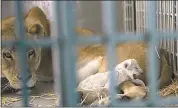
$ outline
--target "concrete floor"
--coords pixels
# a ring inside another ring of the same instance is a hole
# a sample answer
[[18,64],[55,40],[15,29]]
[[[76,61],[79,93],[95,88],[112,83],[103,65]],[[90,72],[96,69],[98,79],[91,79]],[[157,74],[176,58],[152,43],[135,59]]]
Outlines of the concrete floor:
[[[41,108],[48,107],[55,107],[56,103],[56,98],[54,94],[54,87],[53,82],[46,83],[42,82],[37,82],[36,87],[32,89],[32,91],[29,98],[29,105],[33,107],[43,107]],[[3,104],[2,107],[18,107],[23,106],[22,104],[22,100],[22,99],[15,102],[13,102],[9,104]],[[1,95],[4,98],[8,98],[6,97],[13,98],[20,98],[20,96],[15,93],[6,93],[6,92]],[[169,107],[167,106],[174,107],[178,107],[178,104],[174,105],[167,105],[163,107]],[[2,78],[1,80],[1,85],[2,83]],[[2,103],[2,100],[1,101]]]
[[[38,82],[36,86],[32,91],[29,99],[29,105],[32,107],[42,107],[42,108],[46,107],[50,108],[54,108],[56,103],[56,96],[55,98],[54,94],[53,83],[44,83],[40,82],[40,83]],[[22,108],[22,99],[18,101],[17,101],[7,105],[7,104],[1,106],[4,107],[19,107],[21,106]],[[18,95],[14,93],[5,93],[7,94],[2,94],[2,97],[19,98],[19,95]],[[167,105],[163,107],[178,107],[178,103],[177,105]],[[45,94],[52,94],[54,95],[47,95],[40,98],[39,96],[40,96],[44,95]],[[36,97],[33,96],[37,96],[39,97],[34,98]]]
[[[33,96],[40,96],[45,94],[49,94],[50,92],[50,94],[54,93],[53,84],[54,83],[43,83],[39,82],[41,83],[37,83],[36,87],[32,90],[29,100],[30,106],[37,107],[47,107],[51,106],[51,107],[53,106],[54,107],[56,101],[55,100],[56,97],[54,95],[50,96],[49,95],[47,96],[48,95],[41,97],[43,98],[36,97],[36,98]],[[22,106],[22,100],[19,100],[19,101],[11,103],[11,104],[7,105],[3,105],[1,106],[8,107],[17,107]],[[2,97],[8,97],[19,98],[19,95],[18,95],[14,93],[5,93],[7,94],[2,94]]]

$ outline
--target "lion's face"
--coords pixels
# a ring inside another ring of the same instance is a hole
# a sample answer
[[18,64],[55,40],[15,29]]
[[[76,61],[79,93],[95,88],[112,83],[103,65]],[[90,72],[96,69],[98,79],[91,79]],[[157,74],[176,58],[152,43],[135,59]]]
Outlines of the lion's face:
[[131,77],[134,75],[140,75],[144,72],[142,70],[135,59],[128,59],[122,62],[116,66],[116,70],[120,69],[118,68],[123,68],[127,70],[128,70],[130,71],[126,71],[128,75],[132,76]]
[[[1,57],[2,65],[1,63],[2,70],[2,74],[7,78],[9,82],[11,87],[15,89],[20,89],[21,87],[21,83],[22,77],[20,71],[18,59],[19,58],[18,56],[16,47],[12,46],[13,47],[3,47],[1,51]],[[26,52],[27,68],[27,72],[28,74],[26,75],[28,79],[27,82],[27,87],[31,88],[32,87],[36,84],[37,78],[35,77],[37,77],[36,73],[38,68],[40,64],[41,58],[41,48],[34,47],[36,48],[31,47],[27,47]],[[6,26],[2,29],[1,30],[1,35],[2,41],[6,41],[15,40],[17,36],[14,30],[15,30],[15,26],[13,25],[8,26],[7,23]],[[36,39],[37,36],[26,32],[25,36],[27,36],[27,39],[33,40]],[[5,23],[6,22],[2,22],[2,25],[4,25]],[[6,20],[2,20],[4,21],[8,20],[7,18]]]
[[[7,78],[9,82],[11,87],[15,89],[20,89],[21,85],[22,75],[21,77],[20,71],[18,59],[17,51],[15,47],[6,48],[3,48],[1,53],[2,65],[2,72],[6,78]],[[41,58],[41,48],[27,48],[26,56],[27,58],[27,79],[28,77],[27,83],[27,87],[33,87],[36,83],[37,79],[36,76],[36,72],[40,64]]]

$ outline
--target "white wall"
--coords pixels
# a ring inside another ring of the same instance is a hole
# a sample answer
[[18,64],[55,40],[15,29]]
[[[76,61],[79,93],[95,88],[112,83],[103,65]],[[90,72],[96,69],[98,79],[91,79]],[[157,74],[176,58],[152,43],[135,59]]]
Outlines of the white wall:
[[[101,32],[102,27],[101,20],[101,5],[100,1],[76,1],[77,5],[77,8],[73,10],[75,11],[76,9],[78,20],[77,18],[77,22],[78,26],[80,26],[92,29],[93,30],[96,32]],[[51,5],[52,1],[24,1],[23,6],[24,6],[23,11],[26,12],[32,7],[35,6],[39,6],[46,14],[49,19],[53,18],[52,17],[52,14],[51,9],[52,9]],[[117,18],[117,30],[119,31],[123,31],[124,29],[123,12],[123,6],[122,1],[118,1],[116,2],[117,8],[116,14]],[[2,1],[2,18],[9,16],[14,16],[13,5],[13,1]]]

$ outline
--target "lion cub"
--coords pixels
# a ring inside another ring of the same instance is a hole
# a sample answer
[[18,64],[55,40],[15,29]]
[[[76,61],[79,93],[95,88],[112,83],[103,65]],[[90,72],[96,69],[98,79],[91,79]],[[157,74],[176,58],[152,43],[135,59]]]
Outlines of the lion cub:
[[[77,90],[81,95],[82,93],[82,98],[86,98],[85,99],[83,103],[88,104],[90,104],[96,100],[97,100],[98,96],[97,94],[102,94],[103,96],[107,96],[108,94],[108,87],[109,83],[108,78],[108,72],[101,72],[103,73],[98,73],[90,76],[86,78],[86,79],[79,83],[78,88],[77,86]],[[138,65],[135,59],[129,59],[122,62],[115,67],[115,72],[117,76],[116,77],[117,86],[122,82],[129,79],[134,78],[133,75],[136,74],[138,75],[142,73],[142,70]]]

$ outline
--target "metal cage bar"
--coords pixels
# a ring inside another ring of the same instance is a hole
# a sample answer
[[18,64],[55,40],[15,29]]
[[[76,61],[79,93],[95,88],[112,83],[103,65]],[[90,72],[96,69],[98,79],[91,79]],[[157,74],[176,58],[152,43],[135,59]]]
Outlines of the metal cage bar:
[[115,16],[115,1],[101,1],[102,5],[102,24],[104,25],[102,25],[104,33],[107,35],[107,43],[105,43],[106,45],[107,51],[106,53],[109,64],[108,62],[108,69],[110,70],[109,73],[109,93],[111,96],[111,105],[116,105],[116,100],[114,99],[115,93],[116,95],[115,86],[116,86],[115,81],[116,80],[115,77],[114,66],[116,63],[116,62],[113,57],[117,57],[115,55],[115,48],[114,50],[115,45],[115,41],[113,41],[113,38],[114,34],[112,33],[116,32],[116,28],[115,21],[117,21],[113,18],[115,18],[114,14]]
[[[178,98],[174,97],[169,97],[165,99],[158,99],[157,92],[156,76],[157,66],[156,55],[154,51],[155,46],[160,39],[167,38],[178,38],[178,33],[174,31],[170,32],[163,32],[165,33],[156,32],[156,26],[155,1],[147,1],[146,15],[147,15],[148,19],[146,19],[147,33],[146,33],[149,37],[147,41],[149,45],[148,49],[149,71],[148,76],[149,80],[150,94],[149,101],[145,103],[139,102],[134,103],[130,102],[123,104],[120,102],[117,104],[114,98],[115,91],[114,88],[115,83],[114,82],[114,73],[113,68],[115,63],[114,60],[114,48],[115,44],[119,42],[138,41],[145,41],[145,36],[138,34],[133,33],[125,34],[115,33],[114,5],[114,1],[102,1],[103,23],[103,28],[107,36],[108,37],[101,37],[103,36],[97,38],[94,36],[88,38],[84,37],[76,37],[74,30],[73,14],[71,10],[72,5],[70,1],[56,1],[55,3],[54,10],[56,15],[55,18],[56,21],[54,21],[56,29],[52,32],[53,35],[51,39],[41,40],[37,42],[39,43],[33,44],[37,41],[31,41],[23,39],[22,36],[24,35],[23,31],[23,27],[21,21],[21,6],[20,1],[15,1],[15,6],[17,21],[17,34],[18,38],[14,41],[3,41],[1,46],[9,46],[13,45],[17,46],[20,57],[19,60],[22,79],[23,101],[24,99],[23,105],[28,107],[28,97],[26,89],[26,75],[25,46],[37,46],[39,47],[52,46],[53,50],[57,50],[53,54],[56,61],[52,62],[57,63],[54,67],[55,72],[57,75],[55,79],[60,77],[61,84],[55,82],[55,85],[61,86],[62,100],[62,106],[76,106],[76,102],[77,96],[75,92],[75,70],[74,65],[75,67],[74,61],[75,63],[74,49],[71,47],[77,43],[84,45],[86,41],[87,44],[99,43],[103,43],[107,44],[107,54],[109,63],[108,65],[110,72],[109,76],[110,84],[110,95],[113,97],[111,106],[116,106],[114,105],[121,106],[121,105],[128,106],[146,106],[144,105],[150,106],[163,105],[167,103],[173,104],[177,103]],[[57,12],[60,8],[60,18],[59,17]],[[62,29],[59,30],[58,28],[61,23]],[[66,65],[71,69],[66,69]],[[67,42],[71,42],[71,44],[66,44]],[[60,65],[60,68],[57,68],[57,65]],[[59,19],[61,20],[57,21],[58,17]],[[60,80],[55,80],[56,82]]]
[[[58,91],[62,91],[62,87],[61,83],[58,83],[62,81],[63,80],[58,79],[62,77],[60,68],[60,53],[59,42],[55,42],[57,43],[50,44],[53,46],[52,49],[52,61],[53,65],[54,81],[54,88],[57,98],[57,105],[55,106],[60,106],[61,102],[60,101],[62,97],[60,94],[62,94]],[[51,26],[51,40],[57,40],[59,41],[59,36],[60,36],[59,34],[61,33],[58,28],[60,28],[59,25],[60,25],[60,21],[57,20],[60,19],[58,14],[59,6],[58,8],[59,2],[53,1],[52,3],[53,7],[52,12],[54,13],[52,13],[54,17],[53,18],[51,22],[53,26]]]
[[158,86],[157,88],[157,83],[154,82],[158,81],[156,79],[158,75],[157,73],[158,69],[158,62],[156,58],[156,53],[154,52],[155,48],[156,45],[157,47],[157,42],[158,40],[156,34],[155,36],[156,28],[156,1],[146,1],[146,14],[147,12],[146,26],[148,30],[147,32],[148,32],[150,37],[149,38],[150,41],[148,43],[148,59],[149,57],[148,61],[149,65],[148,63],[148,74],[149,86],[148,84],[150,91],[150,95],[149,99],[151,103],[151,106],[152,104],[153,106],[158,98],[157,93],[158,89],[157,91]]
[[25,51],[26,53],[26,47],[23,40],[25,39],[24,36],[25,35],[24,31],[24,27],[22,21],[23,17],[22,19],[22,6],[20,1],[16,1],[14,4],[16,19],[17,17],[16,23],[16,27],[17,27],[16,31],[17,35],[17,42],[16,44],[18,57],[18,61],[20,65],[19,64],[20,72],[20,76],[22,76],[21,85],[22,89],[23,101],[24,106],[27,107],[28,105],[28,99],[27,84],[26,86],[27,82],[27,78],[28,80],[27,76],[28,72],[27,71],[27,65],[26,56],[27,58]]
[[[55,31],[54,31],[60,40],[61,40],[58,47],[60,48],[60,62],[61,86],[61,102],[62,106],[77,106],[77,97],[75,91],[76,86],[75,71],[75,50],[76,44],[75,46],[76,34],[74,31],[74,23],[73,19],[75,19],[72,11],[73,7],[73,5],[71,1],[67,2],[68,1],[62,1],[60,2],[56,2],[54,7],[56,12],[58,11],[60,14],[57,14],[57,15],[56,19],[59,17],[59,22],[57,27],[59,27],[59,23],[62,27],[60,31],[59,29],[59,33]],[[59,8],[56,7],[60,6],[59,7]],[[73,84],[70,83],[73,82]],[[57,16],[59,15],[61,16]]]
[[[176,32],[178,29],[178,1],[176,1]],[[176,59],[177,63],[176,61],[177,67],[177,73],[175,74],[177,79],[178,79],[178,39],[177,42],[177,47],[176,45],[177,49],[176,55],[177,61]]]

